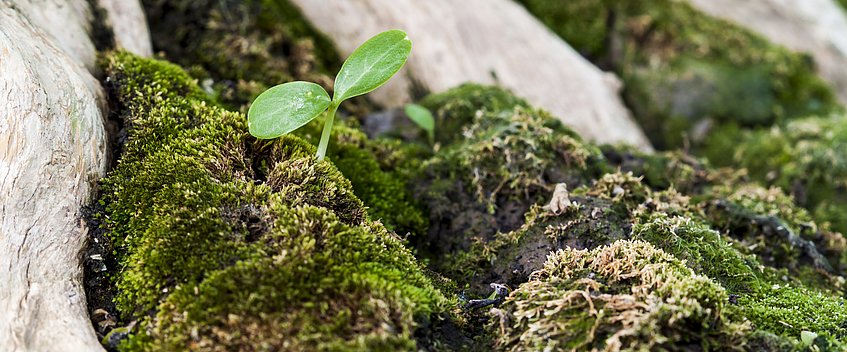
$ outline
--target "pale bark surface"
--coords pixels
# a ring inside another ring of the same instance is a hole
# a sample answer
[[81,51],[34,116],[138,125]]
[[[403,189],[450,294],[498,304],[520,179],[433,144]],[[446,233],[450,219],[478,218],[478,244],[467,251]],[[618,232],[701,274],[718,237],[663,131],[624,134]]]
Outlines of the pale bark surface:
[[387,107],[398,107],[410,101],[409,91],[413,84],[419,84],[429,91],[440,92],[465,82],[498,84],[525,98],[533,105],[547,110],[588,139],[607,143],[626,142],[644,149],[650,149],[649,142],[624,105],[618,94],[621,85],[617,78],[594,67],[519,5],[510,0],[352,0],[346,1],[324,0],[292,0],[315,27],[329,35],[344,56],[350,55],[359,45],[375,34],[388,29],[402,29],[408,33],[413,44],[412,53],[401,72],[381,88],[369,94],[369,98]]
[[783,45],[793,50],[810,53],[818,64],[821,77],[832,85],[841,101],[847,105],[847,13],[834,0],[748,0],[744,1],[730,0],[688,0],[692,5],[711,15],[729,20],[756,31],[775,43]]
[[140,2],[136,0],[98,0],[100,6],[106,10],[107,14],[106,22],[113,29],[115,36],[115,41],[117,46],[144,57],[152,56],[153,52],[152,44],[145,14]]
[[[90,38],[92,13],[87,0],[0,0],[0,138],[0,284],[0,351],[102,351],[88,317],[82,283],[81,257],[88,230],[81,219],[81,206],[90,202],[97,180],[105,175],[107,164],[107,142],[103,124],[104,94],[98,82],[91,74],[95,69],[95,48]],[[110,16],[115,23],[122,23],[123,13]],[[130,36],[116,33],[116,38],[128,38],[120,44],[128,44]]]

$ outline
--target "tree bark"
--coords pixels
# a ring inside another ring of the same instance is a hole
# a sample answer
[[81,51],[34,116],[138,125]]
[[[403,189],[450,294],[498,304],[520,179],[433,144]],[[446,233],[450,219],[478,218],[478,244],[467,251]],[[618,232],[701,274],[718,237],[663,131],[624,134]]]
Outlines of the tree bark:
[[612,74],[603,72],[589,63],[524,9],[510,0],[354,0],[344,1],[322,0],[291,0],[316,27],[330,36],[343,55],[350,55],[360,44],[381,31],[398,28],[407,32],[413,43],[412,53],[400,74],[369,95],[372,100],[389,107],[397,107],[411,101],[409,91],[422,88],[436,93],[468,81],[486,84],[498,84],[525,98],[533,105],[548,110],[587,139],[603,143],[626,142],[648,151],[651,146],[640,128],[633,120],[618,94],[622,84]]
[[[88,317],[82,283],[81,257],[88,230],[81,218],[81,206],[90,201],[97,182],[107,171],[107,141],[104,129],[104,94],[100,85],[91,73],[95,71],[95,48],[90,38],[92,14],[90,6],[85,0],[50,0],[44,1],[0,0],[0,140],[0,293],[0,351],[89,351],[102,350]],[[114,23],[123,22],[119,17],[111,17]],[[142,35],[136,41],[150,41]]]
[[810,53],[818,65],[821,77],[832,85],[842,103],[847,104],[847,42],[847,12],[832,0],[750,0],[746,1],[724,0],[688,0],[692,5],[713,16],[723,18],[747,27],[763,35],[773,42],[787,47],[793,50]]

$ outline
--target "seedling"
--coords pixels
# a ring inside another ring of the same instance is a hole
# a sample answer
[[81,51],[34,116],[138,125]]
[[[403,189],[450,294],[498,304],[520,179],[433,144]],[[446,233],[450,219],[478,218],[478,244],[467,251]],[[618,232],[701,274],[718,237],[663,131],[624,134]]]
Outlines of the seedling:
[[425,107],[415,104],[407,104],[405,107],[406,114],[410,119],[427,132],[430,144],[434,146],[434,119],[430,111]]
[[309,122],[328,109],[328,113],[317,152],[318,160],[322,161],[325,155],[334,118],[339,106],[344,100],[370,92],[379,87],[389,79],[403,66],[411,51],[411,42],[405,32],[398,30],[390,30],[372,37],[355,50],[353,54],[345,61],[334,82],[334,93],[332,100],[322,87],[314,83],[298,81],[286,83],[272,87],[261,94],[255,99],[248,112],[248,126],[250,134],[261,139],[273,139],[293,131]]

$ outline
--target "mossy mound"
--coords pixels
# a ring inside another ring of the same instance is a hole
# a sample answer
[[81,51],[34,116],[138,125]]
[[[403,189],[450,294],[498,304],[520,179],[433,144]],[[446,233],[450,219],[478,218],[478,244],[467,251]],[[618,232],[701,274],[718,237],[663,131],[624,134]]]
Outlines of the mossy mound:
[[438,94],[432,94],[424,98],[419,104],[434,112],[435,125],[439,127],[435,136],[435,142],[445,145],[462,138],[461,133],[463,127],[472,123],[474,117],[478,111],[483,112],[496,113],[502,110],[511,110],[517,106],[529,109],[529,105],[526,101],[499,87],[481,85],[473,83],[466,83]]
[[[474,241],[490,241],[497,232],[506,233],[521,227],[524,222],[524,215],[532,205],[540,202],[560,182],[576,185],[583,183],[587,159],[600,155],[598,150],[587,147],[578,135],[545,112],[516,105],[506,108],[498,108],[498,102],[489,110],[488,102],[499,101],[502,90],[488,87],[487,91],[464,85],[461,89],[450,91],[424,100],[444,102],[434,109],[441,116],[455,116],[457,120],[470,120],[461,130],[462,135],[452,143],[439,149],[437,153],[421,165],[422,170],[412,181],[416,198],[430,210],[431,226],[426,241],[430,251],[442,255],[469,249]],[[436,131],[442,131],[444,127],[438,125]],[[458,105],[450,101],[465,101]],[[470,99],[461,99],[468,94]],[[447,125],[454,126],[452,121]]]
[[444,312],[448,302],[400,239],[381,225],[367,220],[365,206],[353,195],[351,183],[328,161],[316,162],[314,147],[294,135],[264,142],[248,135],[245,116],[216,107],[185,72],[174,65],[117,51],[100,59],[111,91],[118,100],[118,114],[124,119],[128,133],[122,159],[102,185],[111,235],[123,268],[117,282],[119,308],[124,317],[140,319],[135,335],[120,347],[124,350],[415,350],[414,330],[432,314]]
[[497,350],[520,351],[560,350],[581,351],[648,351],[671,350],[753,350],[743,347],[753,327],[744,320],[741,309],[730,304],[725,289],[704,276],[697,275],[680,260],[643,241],[618,241],[591,251],[570,249],[560,250],[550,254],[542,269],[534,273],[531,280],[512,293],[501,308],[491,311],[495,318],[489,326],[498,336]]
[[[436,234],[459,228],[452,236],[428,238],[436,252],[447,250],[451,255],[433,258],[431,264],[456,281],[472,298],[486,295],[488,282],[504,283],[521,290],[531,281],[531,272],[541,269],[548,253],[560,250],[593,250],[620,240],[642,240],[683,263],[686,269],[740,304],[732,323],[746,326],[744,334],[718,337],[690,336],[696,346],[728,346],[740,340],[752,350],[792,350],[800,330],[772,329],[776,315],[767,315],[768,307],[797,307],[798,311],[785,318],[795,320],[820,314],[814,304],[823,303],[838,312],[805,327],[821,337],[820,348],[840,349],[841,324],[843,285],[844,238],[838,233],[818,231],[808,212],[778,189],[766,189],[748,181],[743,170],[718,169],[681,151],[647,155],[630,148],[605,146],[599,149],[582,141],[569,130],[546,124],[546,114],[519,106],[490,113],[483,109],[462,108],[472,122],[462,128],[462,137],[441,148],[427,161],[416,185],[416,195],[429,209]],[[567,183],[566,205],[556,211],[541,206],[557,199],[553,188],[559,183]],[[495,216],[510,204],[520,204],[513,217]],[[797,289],[787,294],[770,292],[772,285],[789,285]],[[520,341],[534,340],[538,330],[529,329]],[[655,345],[646,335],[645,350]],[[493,335],[509,333],[495,326]],[[461,215],[478,222],[461,222]],[[804,291],[810,299],[800,303]],[[522,158],[509,157],[520,151]],[[524,213],[523,222],[516,216]]]
[[727,127],[711,138],[706,155],[718,165],[725,166],[731,165],[746,168],[751,178],[767,185],[777,186],[790,193],[798,204],[808,209],[813,219],[820,225],[829,224],[828,228],[841,232],[847,232],[847,166],[847,125],[844,121],[844,115],[836,114],[828,117],[811,117],[794,120],[783,126],[744,131],[732,126]]
[[[316,82],[332,93],[333,85],[332,75],[341,67],[341,59],[330,42],[303,20],[297,9],[286,0],[214,1],[145,0],[144,5],[151,23],[151,31],[157,50],[161,50],[169,60],[181,65],[226,107],[244,112],[255,97],[269,87],[295,80]],[[368,207],[371,218],[382,221],[388,229],[403,233],[421,234],[428,227],[427,218],[406,188],[401,168],[394,164],[382,163],[386,156],[376,154],[407,153],[408,148],[389,141],[371,141],[355,127],[355,121],[336,121],[327,155],[352,184],[354,193]],[[361,117],[372,108],[363,98],[354,98],[341,106],[341,111]],[[316,146],[320,137],[321,118],[294,133]],[[418,147],[413,153],[427,153]]]
[[747,126],[766,125],[799,117],[828,112],[840,108],[832,89],[815,74],[814,60],[806,55],[789,51],[736,24],[709,16],[684,1],[662,0],[623,1],[617,0],[584,0],[563,2],[550,0],[521,0],[526,8],[577,50],[600,67],[616,71],[625,83],[624,99],[655,146],[660,149],[673,149],[683,147],[686,137],[693,146],[699,145],[712,125],[731,121]]

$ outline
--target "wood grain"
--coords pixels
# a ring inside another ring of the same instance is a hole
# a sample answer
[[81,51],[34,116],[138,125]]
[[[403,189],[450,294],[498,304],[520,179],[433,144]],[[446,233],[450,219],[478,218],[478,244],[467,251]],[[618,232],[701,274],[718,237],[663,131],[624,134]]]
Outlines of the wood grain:
[[[82,253],[88,230],[81,219],[81,206],[90,202],[98,181],[107,171],[107,141],[104,129],[104,92],[92,73],[96,71],[94,46],[91,40],[91,9],[87,0],[0,0],[0,336],[0,351],[103,351],[88,317],[82,282]],[[109,17],[116,23],[125,22],[123,16],[139,17],[122,11]],[[125,40],[121,43],[135,42],[133,50],[143,50],[145,38]],[[139,21],[118,30],[140,33]],[[136,34],[115,33],[118,38],[130,38]]]

